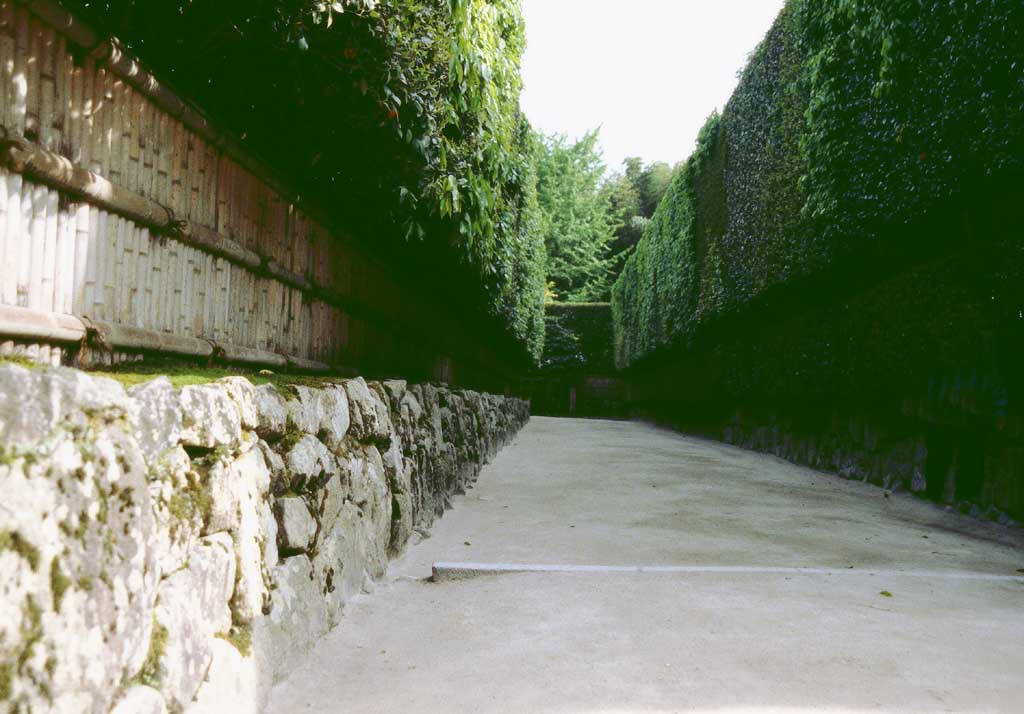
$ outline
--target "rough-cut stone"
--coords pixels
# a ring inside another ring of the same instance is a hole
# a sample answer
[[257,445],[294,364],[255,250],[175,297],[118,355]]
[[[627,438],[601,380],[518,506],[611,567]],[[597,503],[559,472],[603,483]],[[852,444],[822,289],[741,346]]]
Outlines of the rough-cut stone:
[[[0,514],[0,662],[21,660],[6,701],[19,710],[111,714],[162,712],[261,711],[268,686],[287,673],[340,616],[346,603],[384,573],[388,553],[398,553],[414,528],[424,529],[456,489],[476,477],[480,460],[527,420],[526,403],[395,381],[366,384],[361,378],[320,389],[296,387],[289,402],[271,386],[254,387],[242,377],[176,391],[165,378],[125,390],[116,383],[71,370],[33,370],[0,365],[0,492],[6,494]],[[281,560],[278,548],[278,519],[286,554],[307,551]],[[134,679],[149,686],[123,687]],[[283,495],[294,487],[303,498]]]
[[215,384],[185,386],[180,391],[180,400],[182,412],[182,423],[181,440],[184,445],[210,449],[229,446],[238,442],[241,437],[241,420],[238,408],[228,395],[227,389],[223,385]]
[[361,511],[369,537],[367,543],[367,569],[375,577],[382,576],[386,568],[387,551],[390,539],[392,508],[392,502],[382,458],[377,448],[371,445],[364,448],[362,457],[349,460],[351,479],[351,499]]
[[402,452],[399,442],[395,440],[388,449],[381,454],[384,468],[388,481],[389,486],[393,492],[399,492],[408,493],[411,487],[409,470]]
[[209,506],[205,532],[235,531],[239,525],[241,501],[250,493],[255,494],[251,498],[258,500],[266,496],[270,489],[271,475],[260,450],[254,449],[245,453],[235,460],[217,459],[213,464],[196,467],[199,477],[208,493]]
[[162,693],[148,686],[136,685],[127,690],[110,714],[166,714],[167,709]]
[[128,393],[132,400],[131,419],[136,439],[145,459],[150,462],[158,460],[169,450],[178,446],[181,435],[181,425],[182,421],[179,395],[167,377],[161,377],[130,388]]
[[321,525],[321,532],[326,537],[335,528],[335,524],[343,506],[349,500],[350,490],[349,480],[342,478],[340,474],[336,474],[329,479],[323,490],[319,495],[320,501],[318,520]]
[[325,445],[314,436],[306,435],[299,440],[288,452],[285,457],[285,462],[293,488],[316,488],[321,486],[334,474],[338,472],[338,464]]
[[234,587],[236,562],[232,540],[228,534],[222,533],[204,538],[190,553],[187,567],[169,576],[161,583],[155,614],[157,625],[165,631],[165,646],[158,666],[160,687],[168,701],[182,708],[191,701],[204,677],[212,657],[211,640],[216,633],[228,632],[231,626],[231,612],[228,604]]
[[387,380],[380,383],[388,398],[387,401],[393,415],[400,414],[400,403],[407,390],[409,384],[404,380]]
[[234,403],[238,410],[242,428],[249,430],[257,430],[260,425],[259,414],[256,407],[256,387],[244,377],[225,377],[217,382],[224,387],[229,397]]
[[414,392],[410,390],[403,395],[400,403],[403,416],[414,428],[419,422],[423,413],[423,409],[419,400]]
[[303,386],[293,386],[289,388],[297,398],[287,402],[288,414],[294,428],[303,433],[315,435],[319,432],[321,424],[324,418],[323,405],[320,395],[320,390],[316,390]]
[[234,461],[230,467],[237,481],[245,485],[246,489],[260,499],[264,498],[270,491],[271,483],[271,473],[261,450],[253,450],[247,452]]
[[45,438],[59,425],[66,430],[85,427],[93,416],[102,416],[111,419],[128,416],[130,408],[126,392],[117,382],[106,378],[94,378],[76,370],[60,368],[46,371],[32,370],[16,365],[0,365],[0,444],[25,444]]
[[[277,533],[267,534],[263,529],[270,508],[265,499],[269,481],[266,468],[258,451],[254,451],[256,459],[241,459],[232,466],[240,475],[239,480],[243,488],[239,501],[239,525],[232,534],[238,569],[231,605],[235,623],[250,623],[261,614],[269,600],[268,589],[269,572],[266,563],[267,536],[274,537]],[[273,555],[276,561],[276,547]]]
[[320,392],[321,409],[322,417],[319,425],[318,434],[330,449],[336,449],[342,442],[347,433],[350,426],[350,415],[347,395],[342,387],[338,385],[329,385]]
[[234,530],[238,525],[240,489],[236,481],[236,475],[231,468],[231,463],[225,459],[215,459],[212,464],[196,465],[196,477],[207,494],[208,501],[206,522],[202,533],[209,534]]
[[361,591],[369,578],[368,565],[372,557],[368,531],[359,509],[353,503],[345,502],[330,525],[325,525],[312,562],[312,568],[317,590],[326,606],[326,612],[331,628],[338,623],[345,603]]
[[390,415],[387,406],[361,377],[346,381],[344,385],[349,401],[352,434],[356,439],[364,441],[378,441],[385,442],[390,439],[391,433]]
[[283,457],[278,453],[265,441],[261,439],[257,444],[258,448],[263,455],[265,462],[270,470],[272,483],[274,490],[279,491],[287,490],[288,486],[288,476],[286,466]]
[[304,554],[285,559],[272,573],[273,588],[269,615],[254,622],[254,647],[259,651],[272,652],[274,674],[277,679],[292,670],[315,642],[329,631],[326,603],[311,575],[312,565]]
[[279,564],[279,553],[277,545],[278,533],[277,519],[269,502],[265,500],[260,504],[258,511],[260,522],[260,528],[264,567],[268,573]]
[[155,519],[153,542],[159,573],[172,573],[184,566],[187,555],[202,533],[206,514],[204,489],[198,482],[198,476],[192,469],[191,461],[182,447],[178,446],[166,452],[151,465],[149,471],[149,489],[151,505]]
[[317,523],[310,512],[304,500],[298,497],[278,498],[276,504],[279,527],[278,535],[282,547],[298,550],[306,550],[309,546],[316,533]]
[[282,436],[286,431],[289,412],[288,405],[285,399],[272,385],[265,384],[255,387],[253,394],[253,401],[257,416],[256,431],[262,439],[273,439]]
[[199,690],[194,702],[185,710],[185,714],[259,714],[263,711],[269,692],[269,682],[262,684],[257,661],[251,655],[245,656],[233,645],[222,639],[215,639],[211,642],[212,660],[206,679]]
[[14,710],[108,712],[119,685],[145,658],[158,577],[153,539],[154,526],[144,462],[127,419],[129,412],[127,396],[120,386],[108,380],[94,380],[74,370],[29,370],[6,365],[0,367],[0,432],[6,457],[0,465],[0,537],[0,663],[19,661],[18,674],[5,684],[6,704]]
[[413,505],[411,493],[394,493],[392,497],[392,504],[391,509],[392,515],[390,539],[388,546],[388,554],[395,555],[401,552],[412,534],[414,525],[413,520]]

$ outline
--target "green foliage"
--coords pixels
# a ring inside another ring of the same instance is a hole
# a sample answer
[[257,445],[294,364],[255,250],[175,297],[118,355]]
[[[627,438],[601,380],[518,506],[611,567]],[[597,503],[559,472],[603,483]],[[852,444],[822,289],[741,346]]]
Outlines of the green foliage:
[[[893,255],[918,233],[900,228],[928,216],[988,177],[1024,167],[1024,64],[1017,49],[1024,46],[1024,5],[1012,0],[790,0],[743,72],[738,87],[720,118],[713,117],[700,135],[697,149],[673,182],[613,289],[617,363],[623,368],[663,347],[690,345],[700,331],[750,310],[757,301],[818,276],[847,273],[879,256]],[[798,299],[818,302],[808,292]]]
[[521,169],[522,188],[516,195],[517,204],[506,215],[506,239],[496,246],[494,261],[495,269],[489,277],[489,292],[495,296],[494,309],[504,320],[516,341],[527,346],[530,357],[535,363],[539,362],[544,346],[544,328],[543,305],[545,301],[547,256],[542,228],[542,216],[538,200],[536,171],[533,159],[534,151],[533,132],[525,118],[521,118],[519,128],[520,136],[517,140],[522,147],[528,160],[524,160]]
[[717,113],[710,117],[699,138],[697,151],[678,171],[663,198],[662,203],[646,227],[644,236],[627,262],[613,289],[613,314],[615,325],[616,362],[623,367],[629,362],[621,360],[622,355],[641,356],[685,333],[690,328],[697,308],[699,293],[698,255],[695,237],[697,226],[697,201],[695,195],[697,179],[713,150],[718,136],[720,118]]
[[624,162],[623,177],[636,189],[639,199],[639,205],[636,215],[640,215],[649,219],[655,212],[671,183],[674,172],[674,168],[663,162],[655,162],[645,165],[639,157],[627,157]]
[[[68,0],[75,9],[121,37],[153,67],[233,131],[303,193],[303,199],[328,210],[339,223],[377,252],[416,272],[428,267],[442,285],[439,290],[462,312],[497,323],[536,359],[541,348],[543,292],[534,288],[543,280],[544,260],[530,231],[536,223],[530,138],[520,108],[520,59],[526,42],[520,0],[224,0],[213,3],[174,2],[156,3],[146,0]],[[509,293],[526,290],[526,295],[511,300]],[[182,52],[184,39],[194,51]]]
[[546,335],[546,345],[541,367],[546,371],[572,371],[594,373],[611,373],[614,368],[611,304],[607,303],[550,303],[545,307]]
[[666,163],[658,162],[645,165],[639,157],[629,157],[623,163],[623,170],[607,177],[602,190],[609,196],[613,214],[619,222],[611,252],[613,263],[612,273],[617,276],[621,273],[623,265],[641,239],[656,209],[670,186],[675,170]]
[[617,223],[609,193],[601,188],[606,171],[598,149],[598,134],[596,130],[571,143],[565,136],[538,137],[536,159],[541,225],[548,258],[547,276],[557,297],[569,301],[599,300],[607,297],[614,277],[611,249]]
[[634,184],[625,174],[620,173],[611,175],[606,181],[602,190],[607,194],[613,215],[619,218],[620,224],[615,234],[615,242],[612,250],[613,254],[620,255],[626,253],[639,242],[648,221],[642,212],[641,197],[640,192]]
[[1018,0],[899,0],[864,2],[833,0],[826,2],[803,2],[796,5],[801,48],[805,61],[803,80],[809,95],[806,132],[801,142],[807,158],[807,211],[831,237],[848,241],[856,234],[884,223],[904,223],[964,190],[966,182],[1020,165],[1024,158],[1024,7]]
[[525,32],[519,0],[395,0],[363,9],[377,36],[384,37],[387,74],[375,77],[381,99],[386,105],[399,139],[415,147],[421,166],[417,185],[396,185],[399,210],[394,219],[403,224],[406,238],[422,237],[437,218],[457,223],[465,258],[479,269],[489,301],[487,312],[496,316],[536,360],[543,342],[542,321],[544,257],[538,238],[531,133],[518,105],[521,92],[520,61],[525,45]]

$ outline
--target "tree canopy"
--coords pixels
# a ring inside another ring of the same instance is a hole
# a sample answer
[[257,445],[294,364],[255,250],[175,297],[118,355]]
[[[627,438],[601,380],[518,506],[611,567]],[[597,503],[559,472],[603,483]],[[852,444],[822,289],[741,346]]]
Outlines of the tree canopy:
[[542,217],[542,228],[548,259],[547,273],[549,298],[569,302],[609,300],[612,285],[632,249],[640,240],[649,221],[670,185],[674,169],[663,161],[646,164],[639,158],[626,158],[621,171],[609,173],[600,153],[600,130],[594,129],[574,142],[563,135],[537,136],[535,159],[538,175],[538,191]]
[[586,301],[606,299],[614,279],[611,249],[619,219],[613,210],[610,195],[602,189],[606,170],[598,149],[599,132],[595,129],[574,142],[561,135],[538,137],[536,159],[542,232],[547,250],[549,291],[560,301]]

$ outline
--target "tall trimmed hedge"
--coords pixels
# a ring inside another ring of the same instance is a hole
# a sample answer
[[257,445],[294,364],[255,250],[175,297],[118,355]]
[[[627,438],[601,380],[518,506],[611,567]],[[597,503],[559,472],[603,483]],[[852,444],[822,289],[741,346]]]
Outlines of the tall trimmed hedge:
[[[701,133],[696,151],[683,166],[612,291],[617,363],[622,368],[669,346],[683,347],[722,318],[741,314],[768,294],[833,271],[860,270],[878,256],[891,256],[909,248],[897,244],[921,237],[914,231],[899,231],[992,177],[1018,173],[1024,163],[1024,3],[1015,0],[790,0],[745,69],[738,87],[721,116],[713,115]],[[800,300],[811,305],[821,298],[806,291]]]
[[593,374],[607,374],[614,371],[613,340],[611,305],[607,303],[556,303],[545,306],[545,349],[540,369],[545,372],[579,372]]

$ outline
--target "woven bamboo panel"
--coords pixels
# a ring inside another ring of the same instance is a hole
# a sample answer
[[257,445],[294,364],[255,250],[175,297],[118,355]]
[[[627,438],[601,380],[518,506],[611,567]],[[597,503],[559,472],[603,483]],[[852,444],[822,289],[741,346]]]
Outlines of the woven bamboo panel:
[[[152,235],[148,228],[5,169],[0,170],[0,303],[74,315],[128,326],[222,342],[331,363],[347,363],[354,324],[341,308],[314,299],[297,289],[174,239]],[[122,187],[169,208],[175,216],[213,230],[338,294],[350,296],[356,261],[328,231],[261,180],[164,111],[148,97],[82,52],[75,52],[68,39],[10,0],[0,0],[0,127],[9,135],[19,135]]]

